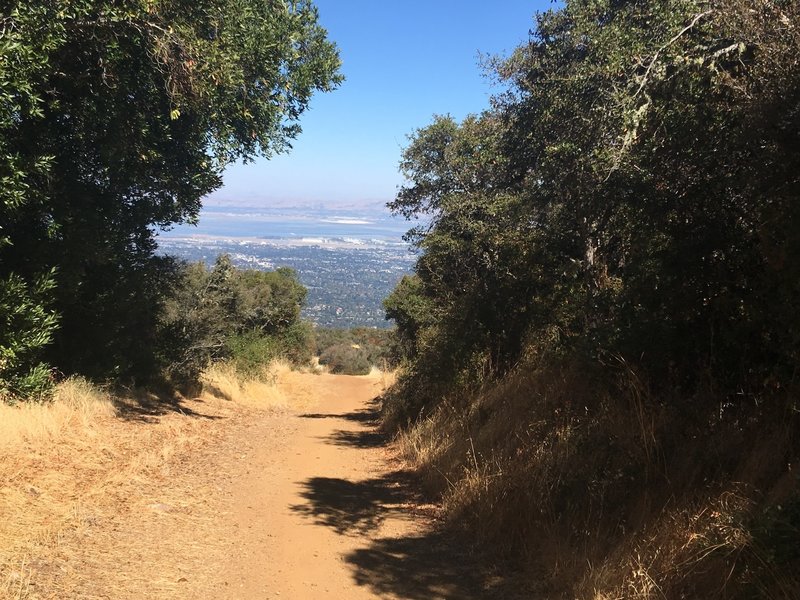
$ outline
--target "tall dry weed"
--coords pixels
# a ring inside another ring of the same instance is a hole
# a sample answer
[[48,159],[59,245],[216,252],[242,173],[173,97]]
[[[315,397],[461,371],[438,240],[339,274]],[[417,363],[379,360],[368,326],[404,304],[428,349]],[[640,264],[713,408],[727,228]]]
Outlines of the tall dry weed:
[[[786,548],[787,531],[798,533],[796,518],[782,514],[763,526],[765,511],[800,498],[800,479],[791,471],[797,435],[794,425],[782,423],[761,428],[740,419],[697,421],[695,413],[671,408],[673,399],[654,398],[647,385],[628,365],[620,365],[616,384],[595,376],[584,364],[560,369],[528,365],[481,391],[443,400],[432,412],[396,435],[401,455],[420,470],[432,491],[440,494],[447,521],[464,530],[491,556],[509,558],[534,577],[550,580],[550,597],[609,599],[758,597],[792,599],[800,597],[800,553]],[[387,403],[387,415],[401,414]]]
[[0,403],[0,447],[17,447],[21,444],[33,445],[45,442],[57,443],[62,436],[74,433],[75,429],[90,432],[96,421],[111,417],[115,414],[114,405],[109,395],[84,379],[78,378],[71,378],[58,385],[55,391],[53,403],[20,403],[12,406]]

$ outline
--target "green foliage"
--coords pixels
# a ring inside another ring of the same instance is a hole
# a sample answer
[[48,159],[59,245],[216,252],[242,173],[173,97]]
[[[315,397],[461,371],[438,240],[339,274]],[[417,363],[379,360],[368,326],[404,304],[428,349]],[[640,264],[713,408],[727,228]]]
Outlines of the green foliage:
[[239,290],[237,312],[244,328],[264,334],[275,333],[283,330],[300,319],[300,310],[306,299],[307,289],[300,283],[296,272],[288,268],[280,268],[273,272],[250,270],[240,271],[238,286]]
[[299,320],[290,324],[283,329],[270,334],[257,331],[247,331],[233,335],[226,340],[225,347],[225,357],[232,362],[238,372],[246,376],[255,376],[277,359],[286,360],[293,365],[300,366],[309,364],[312,357],[313,336],[310,323]]
[[20,0],[3,3],[0,43],[0,280],[15,274],[28,281],[57,266],[53,306],[61,321],[45,357],[62,372],[136,380],[153,374],[159,360],[146,348],[154,346],[160,311],[174,283],[175,267],[171,261],[154,257],[154,229],[196,220],[201,198],[220,185],[220,173],[227,163],[288,150],[299,129],[297,122],[315,91],[330,91],[340,82],[338,53],[317,22],[317,9],[309,2],[263,2],[259,0],[169,0],[153,2],[96,0],[65,4]]
[[405,354],[412,359],[405,382],[409,402],[434,402],[454,386],[474,386],[505,373],[527,355],[571,356],[608,365],[608,378],[616,378],[615,364],[637,364],[655,389],[679,389],[683,398],[701,396],[709,385],[735,407],[746,398],[763,397],[791,385],[800,351],[800,321],[794,308],[800,281],[796,267],[800,160],[798,99],[800,95],[800,34],[792,25],[800,16],[795,4],[666,0],[645,3],[577,0],[538,16],[532,37],[509,57],[490,63],[510,89],[493,100],[492,108],[459,124],[444,116],[412,135],[401,165],[408,181],[389,208],[408,217],[425,216],[428,224],[409,233],[422,251],[414,279],[404,280],[386,303],[388,317],[396,319]]
[[302,320],[298,320],[287,326],[277,337],[281,350],[281,356],[294,365],[308,365],[311,361],[314,351],[314,337],[312,323]]
[[50,367],[44,363],[40,362],[30,367],[24,372],[17,374],[4,374],[3,388],[0,393],[4,401],[11,403],[21,400],[28,401],[42,401],[47,399],[54,386],[53,374]]
[[42,398],[52,386],[52,378],[49,368],[40,361],[44,349],[50,342],[58,320],[55,314],[47,307],[51,299],[53,284],[53,274],[49,273],[30,284],[13,274],[4,280],[0,280],[0,399],[8,401],[24,398]]
[[335,374],[356,375],[365,375],[369,373],[372,365],[368,359],[366,351],[354,344],[348,344],[344,343],[331,346],[325,349],[321,354],[319,358],[320,364],[325,365],[329,368],[330,372]]
[[[363,327],[348,329],[318,328],[314,330],[314,350],[317,356],[323,357],[330,355],[327,351],[333,347],[345,346],[357,351],[351,354],[357,356],[360,362],[366,361],[368,365],[383,368],[396,366],[399,359],[393,333],[389,330]],[[327,359],[321,357],[321,362]],[[363,364],[359,370],[363,371]]]
[[664,597],[791,597],[797,587],[798,482],[791,467],[798,461],[797,372],[800,344],[798,233],[800,226],[800,4],[786,1],[712,0],[570,0],[538,17],[530,39],[509,57],[491,63],[508,87],[486,112],[457,123],[445,116],[412,135],[402,163],[407,182],[390,206],[399,215],[424,217],[426,226],[409,232],[421,251],[414,278],[404,280],[386,302],[387,316],[396,320],[409,362],[383,406],[386,425],[409,429],[404,445],[428,462],[427,474],[441,481],[450,520],[468,528],[478,543],[517,559],[536,574],[550,572],[556,587],[547,597],[646,597],[656,589]]
[[211,361],[230,359],[243,374],[253,374],[276,358],[285,358],[296,364],[306,364],[311,358],[310,327],[299,319],[306,292],[293,270],[284,268],[271,272],[241,270],[234,267],[227,255],[220,255],[210,270],[202,263],[186,264],[182,266],[180,285],[175,287],[165,307],[159,328],[161,369],[171,381],[180,385],[192,384]]
[[264,336],[254,332],[231,335],[226,341],[226,354],[239,373],[245,376],[253,376],[258,374],[263,368],[281,356],[281,351],[276,340],[272,337]]
[[433,316],[432,312],[433,303],[423,295],[423,286],[419,276],[404,276],[393,291],[383,302],[386,313],[386,319],[391,319],[395,321],[396,327],[394,334],[397,352],[400,358],[407,360],[414,358],[418,352],[419,335],[422,329],[433,322]]

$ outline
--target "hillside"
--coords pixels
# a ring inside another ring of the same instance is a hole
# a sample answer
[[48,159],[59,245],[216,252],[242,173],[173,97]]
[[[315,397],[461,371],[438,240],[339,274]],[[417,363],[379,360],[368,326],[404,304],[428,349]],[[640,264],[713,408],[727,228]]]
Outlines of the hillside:
[[51,406],[0,407],[0,514],[0,599],[77,598],[255,598],[393,598],[402,599],[511,597],[507,589],[448,536],[434,528],[435,507],[423,501],[413,474],[402,467],[376,427],[376,397],[386,385],[386,376],[353,377],[295,372],[278,366],[273,384],[255,383],[242,387],[223,369],[206,375],[204,395],[174,404],[117,401],[114,405],[103,395],[84,385],[68,384]]
[[386,301],[387,314],[396,321],[406,370],[384,405],[384,421],[444,503],[447,521],[548,587],[549,598],[634,599],[794,599],[800,597],[800,389],[798,385],[800,265],[800,4],[775,0],[612,2],[569,0],[538,16],[530,37],[509,56],[488,61],[491,72],[507,86],[484,112],[460,120],[441,115],[412,135],[400,163],[407,180],[390,206],[400,216],[430,216],[430,226],[411,233],[421,253],[413,276],[404,278]]

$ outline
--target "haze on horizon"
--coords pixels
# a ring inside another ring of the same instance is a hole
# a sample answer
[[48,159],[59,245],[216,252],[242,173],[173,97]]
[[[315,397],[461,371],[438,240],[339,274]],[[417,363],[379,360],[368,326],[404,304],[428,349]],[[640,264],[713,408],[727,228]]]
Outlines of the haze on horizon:
[[433,3],[416,0],[375,3],[364,0],[316,0],[321,22],[328,30],[330,39],[339,46],[345,82],[332,93],[315,95],[300,122],[303,130],[290,153],[250,163],[231,165],[224,174],[224,186],[206,198],[206,206],[247,206],[351,208],[381,208],[392,199],[403,179],[397,167],[409,133],[430,123],[435,114],[450,114],[459,119],[487,108],[490,96],[499,89],[481,72],[480,55],[505,55],[528,37],[535,13],[552,7],[550,0],[514,0],[504,3],[502,11],[488,3],[448,1]]

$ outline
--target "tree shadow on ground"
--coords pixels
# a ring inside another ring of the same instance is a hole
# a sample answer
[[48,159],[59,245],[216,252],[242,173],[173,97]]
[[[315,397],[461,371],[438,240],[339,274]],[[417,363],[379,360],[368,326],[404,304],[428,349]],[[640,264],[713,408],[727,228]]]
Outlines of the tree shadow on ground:
[[[492,576],[487,567],[494,561],[481,559],[471,553],[472,545],[463,541],[452,531],[442,528],[417,528],[413,534],[397,537],[377,537],[381,524],[388,519],[417,520],[428,501],[421,493],[422,487],[414,471],[400,469],[375,478],[356,481],[338,478],[312,477],[302,483],[303,489],[301,495],[307,502],[289,507],[294,511],[335,530],[338,534],[364,537],[366,546],[346,554],[344,560],[352,569],[355,583],[370,589],[377,597],[392,597],[407,600],[452,599],[465,600],[491,600],[547,597],[520,589],[513,578]],[[323,439],[332,444],[363,449],[387,446],[389,438],[378,429],[379,419],[378,401],[374,400],[366,409],[341,414],[307,413],[298,416],[310,419],[338,419],[354,425],[349,428],[337,429]]]
[[410,600],[447,599],[460,600],[508,600],[534,597],[523,591],[507,578],[493,577],[486,572],[484,564],[471,554],[466,544],[458,544],[450,533],[435,530],[424,534],[399,537],[388,537],[372,540],[367,547],[348,553],[343,560],[352,567],[355,581],[358,585],[367,587],[378,597],[395,597]]
[[210,393],[211,395],[224,400],[233,402],[234,398],[233,395],[214,384],[209,382],[203,382],[202,390]]
[[376,426],[380,416],[378,407],[376,403],[372,403],[368,408],[346,413],[306,413],[298,415],[300,418],[311,419],[339,419],[355,423],[359,423],[368,426]]
[[382,447],[388,443],[388,437],[378,429],[380,414],[377,400],[372,400],[367,408],[345,413],[307,413],[299,415],[300,418],[313,419],[339,419],[347,422],[361,424],[367,429],[341,429],[333,431],[326,439],[331,444],[342,446],[346,446],[365,449]]
[[341,534],[357,533],[363,534],[377,528],[383,520],[393,513],[402,514],[409,503],[417,499],[413,494],[412,475],[405,471],[396,471],[377,478],[354,482],[339,478],[313,477],[302,484],[304,490],[301,494],[309,503],[292,506],[291,510],[312,518],[318,523],[332,528]]
[[533,597],[527,593],[523,596],[510,579],[498,577],[492,578],[481,561],[471,554],[469,543],[459,543],[453,533],[440,528],[399,537],[371,538],[386,518],[415,520],[414,509],[425,500],[418,494],[419,484],[412,472],[399,470],[380,477],[354,482],[337,478],[313,477],[304,482],[302,495],[309,503],[290,507],[291,509],[335,530],[338,534],[360,536],[367,540],[367,545],[345,555],[344,560],[352,569],[355,582],[370,589],[378,597],[393,597],[410,600],[446,599],[487,600]]
[[[118,417],[124,420],[133,422],[152,423],[157,422],[159,418],[170,413],[177,413],[196,418],[211,420],[217,420],[223,417],[203,414],[188,406],[183,398],[173,392],[158,392],[138,390],[125,390],[112,396],[112,400]],[[203,403],[201,399],[194,399],[194,403]]]
[[345,430],[336,430],[324,439],[329,443],[340,446],[353,447],[362,449],[375,448],[381,447],[386,445],[387,439],[386,435],[380,432],[372,430],[359,431]]

